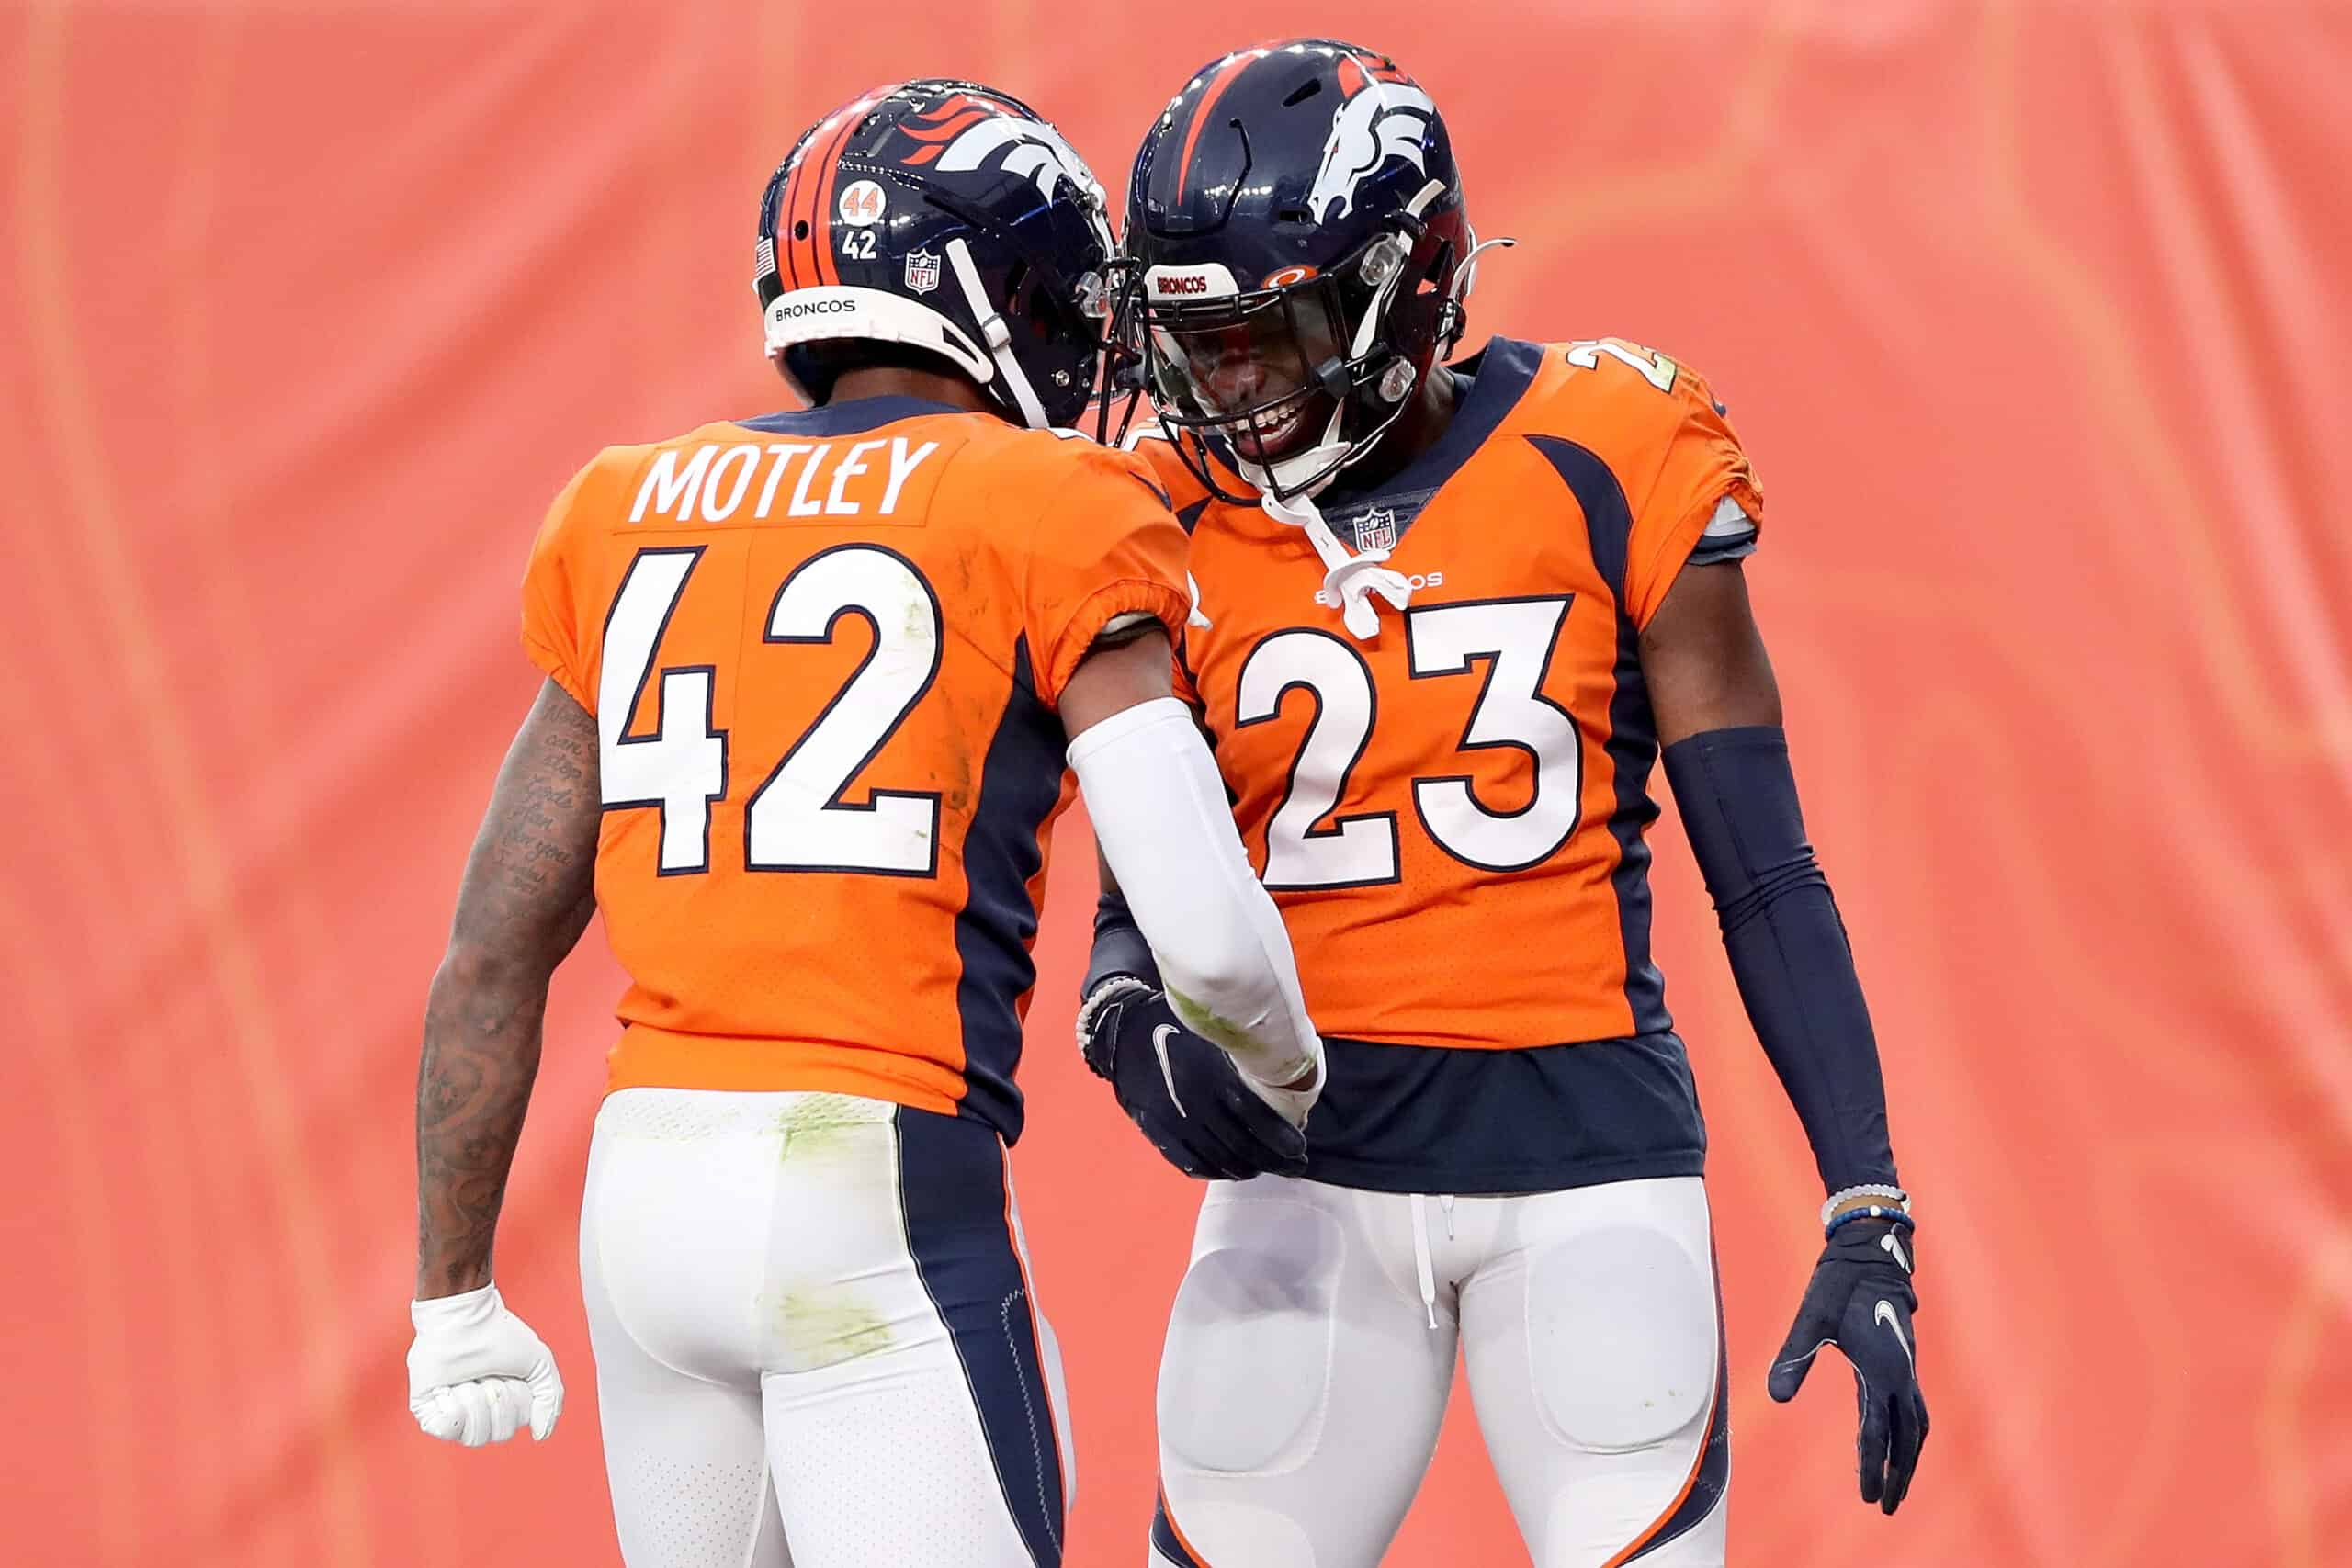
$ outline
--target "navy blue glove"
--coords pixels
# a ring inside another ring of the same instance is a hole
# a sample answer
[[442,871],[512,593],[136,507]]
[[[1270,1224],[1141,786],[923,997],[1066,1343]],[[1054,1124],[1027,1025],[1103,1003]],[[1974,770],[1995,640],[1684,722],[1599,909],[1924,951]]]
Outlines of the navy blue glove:
[[1306,1164],[1305,1135],[1246,1086],[1229,1055],[1182,1028],[1159,989],[1124,976],[1104,984],[1114,987],[1088,1017],[1081,1046],[1090,1068],[1112,1084],[1119,1105],[1169,1163],[1191,1178],[1239,1180],[1268,1172],[1299,1175]]
[[1917,1305],[1911,1278],[1916,1259],[1911,1227],[1895,1219],[1859,1218],[1840,1224],[1830,1238],[1808,1284],[1792,1329],[1770,1371],[1769,1393],[1783,1404],[1794,1397],[1821,1347],[1838,1345],[1855,1372],[1860,1407],[1858,1457],[1860,1496],[1892,1516],[1905,1495],[1928,1427],[1928,1416],[1917,1374],[1912,1316]]

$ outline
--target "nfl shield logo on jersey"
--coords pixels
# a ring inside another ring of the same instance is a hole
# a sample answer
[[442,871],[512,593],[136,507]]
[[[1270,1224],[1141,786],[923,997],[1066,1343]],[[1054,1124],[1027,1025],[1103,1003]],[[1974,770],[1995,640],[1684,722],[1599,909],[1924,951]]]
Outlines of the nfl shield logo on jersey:
[[938,254],[923,249],[917,249],[908,254],[905,259],[904,282],[909,290],[919,295],[935,291],[940,282],[941,262]]
[[1396,520],[1394,509],[1372,509],[1356,520],[1354,526],[1357,550],[1361,551],[1394,549],[1396,536]]

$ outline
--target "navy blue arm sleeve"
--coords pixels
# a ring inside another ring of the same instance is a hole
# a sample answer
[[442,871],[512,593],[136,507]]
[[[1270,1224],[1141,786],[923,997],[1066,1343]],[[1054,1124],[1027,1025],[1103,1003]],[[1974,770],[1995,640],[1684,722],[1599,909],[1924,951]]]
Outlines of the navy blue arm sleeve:
[[1134,976],[1159,989],[1161,983],[1156,962],[1123,896],[1117,890],[1106,890],[1101,895],[1094,922],[1094,939],[1080,992],[1081,998],[1092,992],[1102,981],[1119,976]]
[[1690,841],[1715,906],[1734,975],[1750,1021],[1809,1137],[1826,1190],[1897,1181],[1888,1133],[1884,1089],[1873,1032],[1845,930],[1830,889],[1806,839],[1784,734],[1779,727],[1741,727],[1693,735],[1666,749],[1662,758]]

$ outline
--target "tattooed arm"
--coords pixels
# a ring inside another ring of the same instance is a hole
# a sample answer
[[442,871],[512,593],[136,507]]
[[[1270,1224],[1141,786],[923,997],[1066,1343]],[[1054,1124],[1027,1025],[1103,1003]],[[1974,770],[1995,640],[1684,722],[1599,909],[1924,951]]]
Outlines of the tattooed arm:
[[594,873],[600,811],[597,721],[552,681],[544,684],[507,755],[465,871],[448,947],[430,991],[418,1083],[419,1236],[416,1294],[420,1300],[460,1294],[489,1283],[493,1232],[539,1059],[543,1017],[552,972],[578,940],[594,908]]

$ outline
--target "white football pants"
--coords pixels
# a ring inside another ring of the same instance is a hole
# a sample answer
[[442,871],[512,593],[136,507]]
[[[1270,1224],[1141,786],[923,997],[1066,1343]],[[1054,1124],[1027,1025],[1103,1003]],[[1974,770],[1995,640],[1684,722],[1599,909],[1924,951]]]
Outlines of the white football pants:
[[1399,1527],[1434,1450],[1461,1344],[1484,1440],[1536,1568],[1721,1568],[1724,1559],[1728,1441],[1720,1314],[1704,1188],[1698,1178],[1623,1181],[1542,1194],[1453,1198],[1381,1193],[1270,1176],[1210,1186],[1165,1346],[1158,1397],[1162,1495],[1148,1561],[1157,1568],[1374,1568]]
[[582,1213],[581,1256],[609,1482],[622,1554],[629,1568],[1048,1568],[1060,1562],[1064,1513],[1073,1483],[1058,1350],[1033,1296],[1002,1145],[982,1124],[851,1096],[633,1089],[607,1097],[595,1122]]

